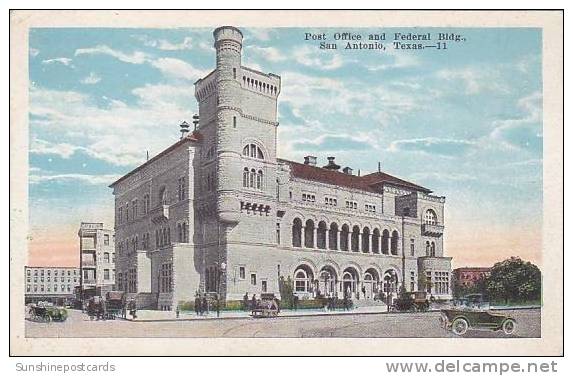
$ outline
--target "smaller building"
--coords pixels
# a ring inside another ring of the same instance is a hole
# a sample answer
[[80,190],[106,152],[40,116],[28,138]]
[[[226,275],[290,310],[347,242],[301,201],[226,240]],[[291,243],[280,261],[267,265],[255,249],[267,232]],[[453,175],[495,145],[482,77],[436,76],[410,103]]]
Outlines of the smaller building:
[[80,251],[80,284],[79,291],[81,300],[94,296],[105,296],[106,292],[113,290],[115,283],[115,236],[113,230],[105,229],[103,223],[94,223],[82,222],[78,231]]
[[41,301],[51,302],[58,305],[63,305],[72,302],[75,298],[74,293],[80,282],[80,275],[79,268],[75,267],[57,267],[51,266],[33,267],[25,266],[25,303],[33,303]]
[[476,282],[484,278],[488,278],[491,272],[491,267],[461,267],[453,270],[454,279],[460,287],[469,288],[474,286]]

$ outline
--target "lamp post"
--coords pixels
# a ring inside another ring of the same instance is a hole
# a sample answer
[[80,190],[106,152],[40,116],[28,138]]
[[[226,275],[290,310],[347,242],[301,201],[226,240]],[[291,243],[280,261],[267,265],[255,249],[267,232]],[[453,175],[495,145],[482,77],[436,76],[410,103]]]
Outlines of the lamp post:
[[224,279],[226,268],[226,264],[225,262],[221,262],[221,263],[217,265],[218,275],[218,283],[217,290],[219,297],[220,300],[222,296],[221,289],[221,281],[223,277]]

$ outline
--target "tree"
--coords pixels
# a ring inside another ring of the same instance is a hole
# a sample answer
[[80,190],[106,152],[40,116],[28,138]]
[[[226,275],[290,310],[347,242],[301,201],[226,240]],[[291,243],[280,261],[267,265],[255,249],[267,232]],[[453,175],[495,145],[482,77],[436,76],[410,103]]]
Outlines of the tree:
[[293,306],[294,294],[293,283],[290,277],[290,275],[286,280],[282,275],[279,280],[279,290],[281,297],[281,305],[285,308],[292,308]]
[[486,287],[491,299],[503,299],[506,303],[510,300],[518,300],[522,301],[530,299],[539,299],[541,295],[541,273],[538,267],[530,262],[526,262],[517,257],[512,257],[494,265],[490,275],[485,283]]

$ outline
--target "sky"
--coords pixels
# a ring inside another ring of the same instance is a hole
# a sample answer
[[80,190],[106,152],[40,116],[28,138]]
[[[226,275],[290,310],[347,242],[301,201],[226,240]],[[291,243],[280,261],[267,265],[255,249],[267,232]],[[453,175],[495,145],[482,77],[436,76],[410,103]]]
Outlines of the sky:
[[[542,226],[542,160],[543,156],[541,30],[524,28],[422,29],[418,28],[324,29],[292,28],[241,28],[244,36],[242,65],[282,76],[282,88],[279,98],[278,157],[300,161],[308,154],[316,155],[322,165],[333,154],[338,164],[366,173],[376,171],[380,161],[383,171],[429,188],[437,195],[446,196],[445,254],[453,257],[454,266],[486,266],[514,255],[541,264]],[[147,150],[152,157],[179,139],[178,125],[198,112],[192,84],[215,68],[212,28],[141,29],[95,28],[34,28],[29,35],[30,124],[29,171],[30,242],[28,265],[78,265],[78,228],[81,221],[104,222],[107,228],[113,228],[114,197],[108,184],[145,161]],[[326,33],[331,39],[336,31],[366,35],[387,32],[386,50],[344,50],[342,41],[337,50],[320,50],[318,41],[305,40],[305,33]],[[390,43],[394,33],[452,32],[462,34],[466,41],[448,44],[447,49],[397,50]]]

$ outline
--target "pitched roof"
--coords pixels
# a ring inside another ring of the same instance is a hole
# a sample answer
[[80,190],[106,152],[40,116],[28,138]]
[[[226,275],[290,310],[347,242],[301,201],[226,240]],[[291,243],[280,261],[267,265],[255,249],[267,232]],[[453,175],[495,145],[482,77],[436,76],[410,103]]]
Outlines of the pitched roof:
[[427,193],[431,193],[431,190],[407,181],[382,172],[378,172],[359,177],[361,176],[352,175],[337,171],[309,165],[283,159],[279,159],[279,161],[290,165],[292,175],[298,178],[355,189],[371,192],[380,193],[379,186],[387,184]]
[[109,185],[110,188],[113,188],[116,184],[137,172],[158,159],[165,155],[179,146],[187,142],[197,142],[202,139],[202,135],[197,131],[193,131],[186,136],[158,154],[124,175]]

